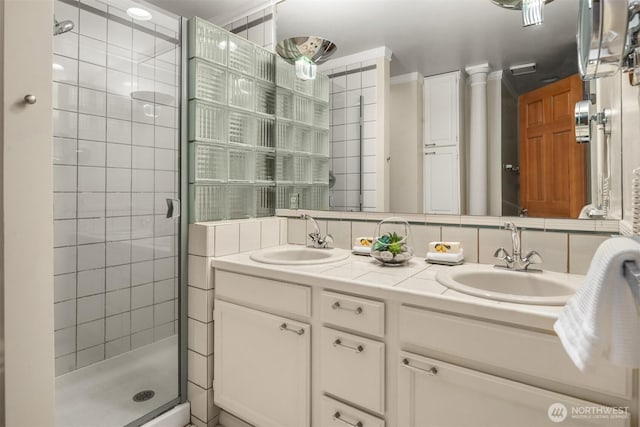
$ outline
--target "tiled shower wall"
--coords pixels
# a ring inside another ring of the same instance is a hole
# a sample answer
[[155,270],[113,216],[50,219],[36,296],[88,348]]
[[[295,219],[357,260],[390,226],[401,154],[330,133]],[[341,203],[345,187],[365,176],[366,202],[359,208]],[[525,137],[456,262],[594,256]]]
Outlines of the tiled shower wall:
[[[330,210],[360,211],[360,172],[361,164],[360,155],[362,155],[362,211],[376,211],[376,156],[377,78],[376,61],[372,60],[324,71],[331,80],[330,117],[331,140],[330,147],[330,167],[336,178],[335,185],[330,191]],[[362,132],[363,144],[362,153],[360,151],[360,111],[361,95],[363,122]]]
[[53,65],[54,75],[54,221],[55,351],[57,376],[175,334],[177,327],[177,258],[178,232],[176,220],[165,218],[167,198],[178,198],[179,41],[179,21],[167,22],[168,28],[132,20],[123,11],[98,1],[55,0],[55,14],[59,21],[68,19],[74,22],[73,31],[55,37]]
[[222,27],[230,32],[246,39],[274,53],[276,41],[274,41],[275,27],[275,21],[274,17],[275,7],[268,7],[240,18],[236,19],[232,22]]

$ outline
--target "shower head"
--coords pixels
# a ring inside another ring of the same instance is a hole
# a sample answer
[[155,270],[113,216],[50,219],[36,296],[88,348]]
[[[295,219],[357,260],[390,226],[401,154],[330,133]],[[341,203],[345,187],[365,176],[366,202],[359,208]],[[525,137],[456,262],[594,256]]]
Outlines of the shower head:
[[74,24],[72,21],[68,20],[58,22],[54,17],[53,34],[54,36],[57,35],[65,33],[72,30],[74,28]]

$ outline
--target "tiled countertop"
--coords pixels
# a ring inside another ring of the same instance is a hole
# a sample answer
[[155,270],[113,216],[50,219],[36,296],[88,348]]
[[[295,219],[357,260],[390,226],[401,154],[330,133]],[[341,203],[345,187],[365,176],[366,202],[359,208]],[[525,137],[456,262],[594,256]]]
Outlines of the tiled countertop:
[[[346,260],[325,264],[300,266],[265,264],[254,261],[250,258],[251,252],[247,252],[213,259],[212,266],[217,269],[259,277],[340,291],[420,307],[471,317],[489,320],[537,329],[553,333],[553,325],[562,307],[554,306],[529,305],[496,301],[472,296],[449,289],[435,280],[438,271],[452,267],[428,264],[421,258],[415,257],[404,266],[398,267],[390,267],[382,265],[370,257],[355,255],[350,255]],[[572,274],[565,274],[568,283],[577,288],[582,283],[584,276]],[[344,251],[341,249],[331,249],[337,251]]]

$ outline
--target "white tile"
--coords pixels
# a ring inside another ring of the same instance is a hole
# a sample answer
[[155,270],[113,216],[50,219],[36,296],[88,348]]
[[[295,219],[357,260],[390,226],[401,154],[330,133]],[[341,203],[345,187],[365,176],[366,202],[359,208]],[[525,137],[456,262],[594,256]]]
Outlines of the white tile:
[[174,320],[174,301],[168,301],[154,305],[154,325],[158,326],[159,325],[165,324]]
[[77,330],[77,346],[79,350],[95,346],[104,342],[104,319],[100,319],[95,321],[78,325]]
[[127,192],[131,190],[131,170],[123,168],[107,168],[107,192]]
[[177,149],[178,147],[177,140],[178,142],[177,134],[177,130],[158,126],[154,128],[155,130],[155,144],[156,148]]
[[84,62],[79,62],[78,85],[84,87],[102,91],[106,91],[107,71],[105,67],[100,66]]
[[131,126],[131,122],[122,120],[107,119],[107,124],[106,137],[108,142],[113,142],[117,143],[130,144],[131,142],[131,133],[132,131]]
[[105,17],[85,10],[80,10],[79,29],[79,34],[103,41],[106,41],[107,37],[107,21]]
[[250,222],[239,223],[239,230],[240,233],[239,238],[239,252],[245,252],[260,249],[261,245],[261,221],[248,221]]
[[155,181],[155,186],[154,190],[157,192],[174,192],[177,184],[177,175],[175,172],[165,171],[155,171],[154,177]]
[[56,357],[55,362],[55,375],[56,377],[72,371],[76,368],[76,356],[74,352],[73,354],[69,354],[61,357]]
[[213,288],[213,276],[209,258],[195,255],[189,255],[188,260],[188,284],[195,287],[206,290]]
[[131,288],[131,306],[132,310],[148,306],[153,305],[153,300],[154,286],[153,282],[139,286],[135,286]]
[[66,274],[54,276],[54,302],[59,302],[68,300],[76,298],[76,273],[69,273],[71,274]]
[[85,140],[78,140],[78,164],[81,166],[88,166],[105,167],[105,150],[106,146],[104,142],[91,141]]
[[346,126],[342,125],[337,125],[339,126],[332,126],[331,131],[331,140],[333,143],[346,140]]
[[[75,352],[76,344],[76,326],[69,328],[55,331],[54,337],[55,345],[55,355],[56,357]],[[75,354],[72,355],[75,357]]]
[[505,248],[511,255],[512,249],[511,232],[503,229],[485,229],[481,228],[479,231],[479,243],[478,247],[479,253],[479,262],[485,264],[494,264],[499,263],[497,259],[493,257],[494,252],[501,247]]
[[103,242],[99,244],[85,245],[81,247],[78,251],[78,271],[100,268],[105,267],[105,246]]
[[154,106],[154,104],[149,102],[137,100],[132,100],[132,117],[134,122],[142,123],[153,124],[155,119],[157,119],[158,112]]
[[171,235],[167,235],[169,236],[157,237],[155,238],[154,249],[154,256],[157,260],[157,258],[163,258],[172,257],[177,255],[176,247],[175,236]]
[[139,239],[131,241],[132,247],[132,262],[136,262],[153,260],[154,256],[154,238],[148,238],[146,239]]
[[608,239],[608,236],[584,234],[569,234],[569,272],[575,274],[586,274],[591,264],[591,261],[597,249],[604,241]]
[[154,222],[153,216],[135,216],[131,218],[131,239],[140,239],[153,237],[154,232],[153,228]]
[[69,20],[74,22],[74,28],[70,31],[77,33],[78,29],[77,25],[78,21],[79,13],[79,8],[75,5],[65,3],[60,0],[55,0],[54,5],[54,10],[56,19],[60,22],[65,20]]
[[54,193],[53,197],[54,199],[54,220],[61,219],[70,219],[76,217],[76,193]]
[[331,96],[331,108],[335,109],[340,108],[345,108],[346,106],[346,93],[344,92],[338,92],[340,93],[336,93]]
[[106,288],[107,292],[130,287],[131,282],[132,266],[128,264],[119,266],[109,267],[106,270]]
[[109,317],[105,319],[106,336],[105,337],[107,341],[109,341],[126,336],[130,334],[130,314],[129,312]]
[[288,232],[287,237],[287,243],[292,244],[298,244],[305,245],[307,240],[306,231],[306,221],[299,219],[289,218],[287,221],[287,228]]
[[103,318],[105,314],[104,312],[105,308],[105,294],[99,294],[77,299],[77,320],[78,324],[87,322]]
[[103,92],[85,88],[79,88],[78,107],[79,113],[85,113],[87,114],[104,116],[106,113],[106,94]]
[[77,218],[91,218],[104,216],[105,212],[105,193],[78,193],[78,209]]
[[68,83],[68,84],[77,85],[78,81],[78,61],[74,59],[58,55],[54,55],[53,60],[53,80],[57,82]]
[[106,315],[108,316],[116,314],[125,312],[130,310],[130,289],[126,288],[126,289],[117,290],[112,292],[106,292]]
[[352,249],[351,230],[351,221],[327,221],[327,233],[333,237],[334,241],[334,246],[338,248],[348,249]]
[[131,337],[127,335],[123,337],[106,343],[105,348],[106,357],[109,358],[122,354],[131,350]]
[[76,244],[76,220],[55,220],[54,223],[54,247],[71,246]]
[[152,125],[139,123],[133,123],[132,134],[132,144],[134,145],[152,147],[154,146],[154,128]]
[[197,288],[188,285],[188,317],[198,320],[205,323],[208,322],[211,317],[208,313],[207,306],[207,291]]
[[132,332],[138,332],[153,327],[153,307],[149,306],[131,311]]
[[82,61],[95,64],[104,67],[107,65],[107,51],[106,42],[83,36],[80,36],[79,41],[79,59]]
[[154,280],[162,280],[171,278],[175,277],[175,258],[171,257],[171,258],[158,259],[154,261]]
[[177,283],[176,279],[169,279],[160,281],[154,283],[154,304],[156,304],[174,299],[176,290]]
[[453,241],[460,242],[462,247],[463,247],[465,260],[468,262],[478,262],[478,229],[474,228],[460,227],[450,227],[446,226],[441,229],[442,241]]
[[129,263],[131,260],[131,241],[125,240],[127,241],[122,241],[108,242],[106,248],[106,266],[112,266],[119,265]]
[[375,191],[370,191],[366,190],[364,191],[363,192],[363,208],[368,208],[374,210],[377,208],[376,193]]
[[150,215],[154,213],[154,193],[136,193],[132,200],[132,215]]
[[377,103],[377,91],[376,87],[370,87],[362,89],[362,95],[364,99],[364,105],[373,104]]
[[365,122],[363,128],[363,138],[368,139],[372,138],[376,138],[376,122]]
[[524,256],[533,249],[539,252],[543,259],[542,265],[537,267],[547,270],[559,272],[568,272],[568,233],[549,232],[525,230],[521,232],[521,251]]
[[130,120],[131,116],[131,98],[129,97],[109,93],[107,96],[107,117],[112,118],[126,120]]
[[154,149],[149,147],[134,146],[132,148],[132,167],[135,169],[154,169]]
[[278,218],[274,219],[265,220],[260,222],[261,228],[261,248],[265,248],[269,247],[278,246],[280,243],[280,222]]
[[441,240],[441,233],[440,226],[424,225],[411,225],[412,238],[416,257],[425,257],[428,247],[429,242]]
[[188,351],[188,377],[189,381],[194,383],[198,385],[203,388],[208,388],[208,384],[211,384],[207,380],[208,378],[207,357],[201,355],[193,351]]
[[131,282],[133,286],[140,284],[148,283],[153,281],[154,270],[154,266],[153,261],[148,261],[144,262],[135,263],[131,264]]
[[89,219],[78,219],[78,235],[77,237],[79,245],[91,243],[105,242],[105,218],[93,218]]
[[54,326],[55,330],[63,329],[71,327],[76,325],[76,300],[69,300],[64,302],[54,303]]
[[155,53],[155,40],[153,35],[147,33],[139,30],[133,29],[133,50],[144,54],[147,56],[153,56]]
[[131,50],[115,46],[112,44],[107,45],[107,66],[108,68],[123,72],[127,74],[131,74],[133,63],[131,57]]
[[72,138],[74,139],[78,137],[78,117],[77,113],[65,111],[57,110],[53,110],[53,135],[60,137]]
[[155,149],[155,164],[154,166],[156,170],[174,171],[177,170],[176,155],[176,150]]
[[107,154],[106,165],[111,168],[111,167],[118,168],[131,168],[131,145],[108,143],[107,145]]
[[89,192],[105,192],[105,168],[95,167],[78,167],[78,191]]
[[123,72],[111,69],[107,69],[105,77],[106,79],[106,91],[111,94],[115,94],[123,97],[130,96],[131,92],[137,90],[133,80],[133,76],[127,72]]
[[358,72],[354,72],[346,75],[346,89],[349,91],[355,89],[359,89],[362,87],[361,76],[362,73]]
[[153,342],[153,329],[148,329],[143,331],[135,333],[131,335],[131,341],[132,349],[134,349],[148,345]]
[[128,241],[131,237],[131,221],[130,217],[108,217],[106,220],[106,241]]
[[165,236],[169,236],[177,234],[176,224],[176,220],[173,218],[166,218],[166,214],[161,215],[155,215],[154,234],[156,237]]
[[104,360],[104,345],[102,344],[97,346],[79,351],[78,350],[77,357],[77,367],[81,368]]
[[132,44],[132,29],[130,26],[126,26],[114,21],[109,20],[108,25],[108,42],[119,47],[130,51]]
[[369,104],[364,106],[363,113],[363,117],[365,122],[376,121],[377,119],[377,104]]
[[346,107],[359,107],[361,102],[360,99],[362,92],[359,88],[354,90],[348,90],[346,93]]
[[239,230],[239,224],[231,224],[217,225],[215,231],[215,256],[223,256],[238,253],[239,249],[239,241],[240,237]]
[[155,119],[155,124],[160,126],[171,127],[175,128],[177,126],[176,115],[176,108],[168,106],[158,104],[155,108],[155,113],[157,116]]
[[60,248],[54,248],[54,273],[55,275],[75,272],[76,268],[76,247],[64,247]]
[[83,271],[79,272],[77,277],[78,287],[78,297],[82,297],[99,294],[105,292],[105,269],[102,268],[98,269]]
[[56,109],[70,111],[77,111],[78,107],[78,87],[68,84],[60,83],[53,83],[53,108]]
[[78,114],[78,138],[87,140],[104,141],[106,140],[106,119],[102,117],[82,114]]
[[359,124],[355,123],[351,123],[351,124],[346,125],[346,139],[349,140],[359,140],[360,134],[360,128]]
[[106,217],[119,216],[127,216],[131,215],[131,194],[127,192],[122,193],[106,193]]

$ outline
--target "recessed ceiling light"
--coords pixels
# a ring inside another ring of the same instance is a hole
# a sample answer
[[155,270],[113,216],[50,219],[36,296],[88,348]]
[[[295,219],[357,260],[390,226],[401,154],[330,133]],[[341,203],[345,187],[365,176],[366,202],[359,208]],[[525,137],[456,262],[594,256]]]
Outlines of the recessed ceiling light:
[[132,8],[128,8],[126,12],[127,12],[128,16],[129,16],[135,20],[146,21],[151,20],[152,16],[150,12],[144,9],[136,7],[130,7]]

